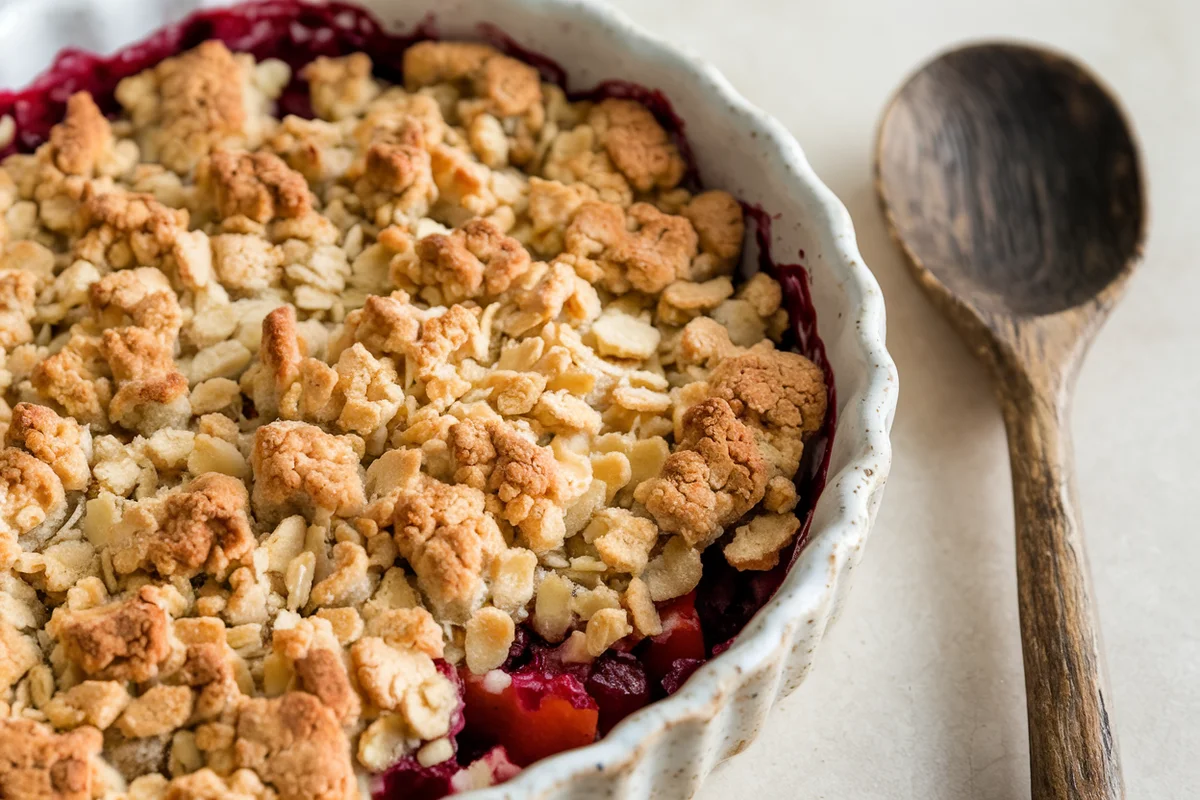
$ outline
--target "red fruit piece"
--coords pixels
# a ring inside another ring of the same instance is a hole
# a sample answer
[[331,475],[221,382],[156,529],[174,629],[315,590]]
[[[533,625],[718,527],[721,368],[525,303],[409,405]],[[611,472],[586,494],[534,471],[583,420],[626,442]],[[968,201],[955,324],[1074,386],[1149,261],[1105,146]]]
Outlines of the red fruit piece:
[[592,671],[585,684],[588,692],[596,701],[599,707],[599,729],[601,736],[606,735],[619,721],[650,703],[650,687],[643,664],[635,657],[627,653],[610,650],[594,662]]
[[662,679],[661,684],[667,695],[674,694],[691,675],[703,664],[703,660],[683,658],[673,662],[670,672]]
[[695,593],[693,592],[659,605],[658,609],[663,628],[662,633],[650,638],[642,657],[647,675],[652,682],[659,683],[671,672],[675,661],[685,659],[702,661],[706,659],[704,639],[699,616],[695,608]]
[[566,750],[592,743],[597,738],[598,708],[579,680],[572,675],[535,672],[518,672],[509,676],[512,682],[496,691],[495,680],[464,673],[465,735],[479,741],[487,741],[503,746],[512,762],[523,767],[541,759]]

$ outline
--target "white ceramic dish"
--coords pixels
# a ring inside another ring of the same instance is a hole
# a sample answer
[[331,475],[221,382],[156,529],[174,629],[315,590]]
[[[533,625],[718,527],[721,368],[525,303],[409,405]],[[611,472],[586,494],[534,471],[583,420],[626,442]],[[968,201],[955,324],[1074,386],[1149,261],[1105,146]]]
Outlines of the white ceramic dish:
[[[814,649],[837,612],[875,516],[891,461],[889,433],[899,391],[895,367],[885,348],[885,311],[880,289],[858,253],[848,212],[812,171],[797,143],[779,123],[745,101],[714,68],[633,26],[624,16],[593,0],[359,0],[389,26],[412,27],[433,9],[439,31],[446,37],[473,37],[480,22],[495,23],[522,45],[555,59],[566,68],[572,87],[587,87],[605,79],[625,79],[664,91],[683,121],[706,186],[723,189],[774,214],[772,251],[786,261],[803,249],[821,334],[836,377],[838,417],[828,484],[817,505],[808,544],[775,597],[760,611],[729,650],[700,669],[677,694],[630,717],[599,743],[538,762],[509,783],[471,795],[478,798],[681,798],[691,796],[715,764],[745,748],[757,734],[773,701],[797,687],[812,666]],[[69,45],[108,53],[199,7],[229,4],[195,0],[0,0],[0,87],[21,87],[48,65],[55,52]]]

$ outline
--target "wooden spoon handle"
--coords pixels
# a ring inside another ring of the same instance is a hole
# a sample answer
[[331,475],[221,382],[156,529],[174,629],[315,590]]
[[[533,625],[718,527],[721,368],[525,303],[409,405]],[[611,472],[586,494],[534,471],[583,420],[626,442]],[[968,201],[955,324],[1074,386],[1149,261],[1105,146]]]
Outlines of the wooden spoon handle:
[[1027,702],[1033,800],[1114,800],[1125,796],[1114,735],[1109,720],[1109,693],[1102,676],[1101,651],[1073,481],[1073,463],[1068,432],[1066,390],[1042,393],[1025,384],[1025,389],[1001,389],[1013,476],[1017,540],[1017,570]]

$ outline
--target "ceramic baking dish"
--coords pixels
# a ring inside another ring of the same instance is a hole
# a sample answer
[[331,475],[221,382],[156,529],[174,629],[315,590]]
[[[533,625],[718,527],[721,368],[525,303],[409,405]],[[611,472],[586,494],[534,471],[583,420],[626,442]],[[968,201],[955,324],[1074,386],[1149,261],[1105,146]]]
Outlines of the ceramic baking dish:
[[[815,508],[806,544],[780,589],[729,649],[703,666],[676,694],[631,716],[600,742],[536,763],[510,782],[472,795],[479,798],[689,797],[718,762],[744,749],[760,730],[772,703],[798,686],[812,666],[815,648],[837,613],[878,508],[891,460],[889,436],[898,390],[895,366],[885,347],[885,308],[879,287],[857,251],[852,223],[845,208],[814,174],[798,144],[778,122],[746,102],[714,68],[637,28],[625,17],[594,0],[364,0],[360,3],[387,25],[408,29],[431,17],[441,37],[478,37],[481,22],[497,26],[522,47],[549,56],[565,68],[570,86],[582,89],[610,79],[631,81],[663,92],[681,119],[704,185],[723,189],[770,214],[770,251],[782,262],[800,259],[811,275],[811,299],[835,379],[837,415],[827,485]],[[11,0],[0,7],[0,87],[21,87],[48,65],[56,52],[68,45],[107,53],[199,8],[224,4],[196,0]]]

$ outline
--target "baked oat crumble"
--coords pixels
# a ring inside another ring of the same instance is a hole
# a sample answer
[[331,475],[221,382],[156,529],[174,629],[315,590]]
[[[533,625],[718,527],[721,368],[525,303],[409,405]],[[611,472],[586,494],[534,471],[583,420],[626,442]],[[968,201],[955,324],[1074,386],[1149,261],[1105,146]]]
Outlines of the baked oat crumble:
[[795,483],[806,441],[821,428],[827,409],[824,374],[808,359],[776,347],[788,323],[779,284],[766,275],[735,279],[744,236],[741,206],[726,192],[682,189],[686,163],[665,129],[637,100],[571,101],[532,67],[483,44],[423,41],[405,51],[403,87],[377,79],[366,54],[316,59],[303,70],[317,119],[271,116],[290,71],[210,41],[119,83],[120,118],[107,120],[86,92],[70,98],[65,117],[35,154],[9,156],[0,167],[0,425],[0,798],[340,800],[364,793],[370,777],[409,755],[426,768],[450,759],[461,688],[443,668],[446,661],[503,692],[502,668],[523,627],[559,647],[565,663],[586,662],[664,630],[663,605],[697,588],[705,548],[718,549],[736,570],[771,570],[800,530]]

